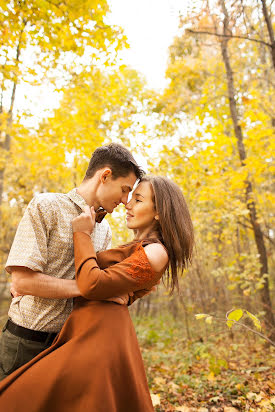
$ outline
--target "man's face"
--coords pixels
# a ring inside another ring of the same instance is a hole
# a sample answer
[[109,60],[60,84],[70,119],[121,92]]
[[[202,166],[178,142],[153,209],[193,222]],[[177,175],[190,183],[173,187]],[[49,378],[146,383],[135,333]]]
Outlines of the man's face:
[[135,174],[132,171],[128,176],[124,177],[118,177],[117,179],[113,179],[112,175],[109,175],[103,178],[96,195],[100,205],[109,213],[112,213],[115,207],[117,207],[120,203],[127,204],[128,196],[132,190],[135,183],[137,179]]

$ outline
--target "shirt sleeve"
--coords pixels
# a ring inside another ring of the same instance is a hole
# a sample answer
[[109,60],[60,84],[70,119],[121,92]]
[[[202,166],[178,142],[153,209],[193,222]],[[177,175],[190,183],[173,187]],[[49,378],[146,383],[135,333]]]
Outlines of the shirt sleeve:
[[111,249],[112,245],[112,232],[109,224],[108,223],[108,227],[107,231],[106,236],[102,250],[104,250]]
[[76,278],[77,284],[80,291],[81,295],[87,299],[94,300],[102,300],[136,291],[143,289],[151,289],[157,283],[162,275],[154,272],[149,262],[146,254],[141,244],[139,244],[136,250],[127,258],[118,263],[111,266],[103,270],[99,268],[94,248],[89,236],[82,232],[74,232],[74,250],[75,256]]
[[47,264],[47,244],[54,218],[54,212],[51,203],[51,201],[41,194],[32,199],[27,208],[18,226],[13,243],[11,247],[6,265],[6,269],[10,274],[13,266],[21,266],[26,267],[34,271],[38,271],[43,272]]

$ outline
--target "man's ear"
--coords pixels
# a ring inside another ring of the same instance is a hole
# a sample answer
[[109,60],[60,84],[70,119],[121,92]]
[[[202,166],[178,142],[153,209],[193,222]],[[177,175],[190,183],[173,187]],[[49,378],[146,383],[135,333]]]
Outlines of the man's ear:
[[109,168],[107,167],[103,169],[101,173],[100,178],[101,182],[104,183],[109,179],[112,177],[112,170]]

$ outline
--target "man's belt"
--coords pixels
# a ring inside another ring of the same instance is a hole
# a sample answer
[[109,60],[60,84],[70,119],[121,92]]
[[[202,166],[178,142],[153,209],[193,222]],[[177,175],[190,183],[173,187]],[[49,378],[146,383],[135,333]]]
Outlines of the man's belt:
[[18,325],[14,323],[10,320],[8,320],[6,325],[6,329],[12,334],[18,337],[32,341],[43,342],[48,345],[49,344],[50,345],[53,341],[57,335],[57,333],[51,333],[40,331],[32,330]]

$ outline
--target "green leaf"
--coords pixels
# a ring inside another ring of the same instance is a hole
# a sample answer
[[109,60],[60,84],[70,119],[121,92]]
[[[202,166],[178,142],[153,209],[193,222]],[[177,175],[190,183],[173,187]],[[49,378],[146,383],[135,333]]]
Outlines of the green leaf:
[[195,317],[197,320],[202,319],[203,319],[209,316],[208,314],[196,314]]
[[233,325],[235,321],[236,322],[240,320],[242,318],[243,314],[243,310],[241,309],[235,309],[237,310],[233,310],[226,316],[227,318],[227,325],[230,329]]
[[248,311],[246,309],[246,313],[250,318],[253,322],[254,326],[259,330],[261,330],[261,324],[259,320],[256,316],[252,314]]
[[234,322],[232,321],[228,321],[226,322],[229,329],[230,328],[233,326]]
[[213,316],[207,316],[207,319],[206,317],[205,321],[207,324],[212,324]]

